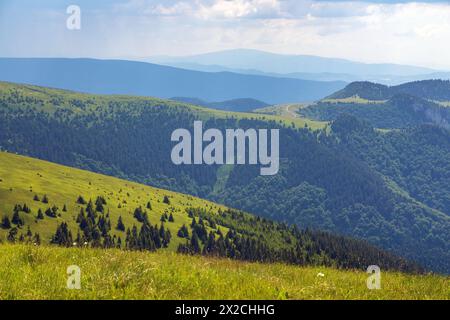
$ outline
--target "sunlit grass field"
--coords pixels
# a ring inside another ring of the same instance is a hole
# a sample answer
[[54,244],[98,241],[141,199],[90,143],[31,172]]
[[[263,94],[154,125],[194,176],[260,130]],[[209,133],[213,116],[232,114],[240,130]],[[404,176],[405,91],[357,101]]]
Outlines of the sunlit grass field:
[[321,102],[328,103],[345,103],[364,104],[382,104],[387,102],[387,100],[370,100],[362,98],[357,95],[352,97],[337,99],[325,99],[321,100]]
[[[175,236],[182,224],[190,225],[191,220],[185,210],[189,207],[202,208],[216,212],[220,208],[224,209],[226,207],[202,199],[166,190],[155,188],[116,178],[60,165],[45,161],[4,152],[0,152],[0,219],[7,215],[11,220],[14,204],[26,204],[31,210],[30,214],[21,213],[21,217],[25,220],[25,226],[30,226],[32,233],[38,232],[43,242],[48,243],[51,237],[55,233],[58,223],[67,222],[71,230],[78,230],[76,218],[82,206],[76,203],[77,198],[80,194],[87,202],[90,198],[94,201],[97,196],[102,196],[106,199],[112,226],[112,233],[125,239],[125,233],[114,229],[120,215],[126,227],[130,228],[137,223],[133,215],[135,208],[139,207],[146,208],[146,204],[150,201],[152,209],[147,211],[149,219],[153,224],[160,223],[161,215],[166,212],[174,214],[174,222],[165,223],[165,227]],[[36,214],[40,208],[43,212],[54,205],[59,208],[60,217],[37,220]],[[168,250],[175,250],[182,241],[179,237],[173,236],[169,246]],[[34,195],[38,195],[41,200],[46,194],[49,200],[48,204],[33,200]],[[0,229],[0,240],[5,240],[8,230]],[[170,200],[170,205],[162,203],[164,196],[168,196]],[[66,205],[67,213],[60,210]],[[26,227],[19,232],[26,233]],[[222,231],[226,232],[227,228],[222,227]]]
[[[174,101],[151,97],[120,95],[100,95],[81,93],[65,90],[37,86],[4,82],[0,82],[0,96],[4,95],[8,95],[13,91],[27,98],[35,98],[44,103],[39,109],[53,115],[57,110],[62,110],[66,109],[77,114],[88,114],[102,112],[110,102],[118,103],[125,105],[132,103],[140,103],[149,108],[159,105],[162,105],[170,109],[188,111],[196,115],[199,119],[206,120],[213,118],[218,119],[225,119],[229,118],[242,119],[255,119],[269,121],[274,121],[283,126],[293,126],[299,128],[303,128],[306,124],[312,129],[321,129],[325,127],[327,123],[304,118],[294,118],[281,115],[277,115],[261,114],[249,112],[233,112],[214,109]],[[86,103],[92,107],[82,109],[69,103],[73,100],[78,100]],[[55,108],[55,99],[58,100],[58,108]]]
[[[354,270],[340,270],[322,267],[301,267],[282,264],[267,264],[249,263],[233,260],[180,255],[175,253],[177,246],[183,240],[174,236],[167,249],[162,249],[155,253],[128,251],[114,249],[64,248],[48,245],[49,240],[59,223],[65,221],[73,231],[77,226],[75,219],[80,207],[75,201],[79,194],[86,199],[104,196],[107,202],[114,234],[124,238],[124,233],[113,228],[120,214],[127,228],[136,223],[132,210],[151,201],[152,209],[148,210],[149,220],[158,224],[161,214],[170,210],[173,214],[175,221],[164,225],[175,235],[182,224],[189,224],[191,220],[184,209],[188,207],[199,207],[216,211],[224,207],[208,201],[181,194],[39,160],[8,153],[0,152],[0,217],[12,215],[14,204],[27,204],[31,209],[30,214],[20,213],[28,227],[41,235],[43,245],[10,244],[5,240],[8,230],[0,229],[0,299],[450,299],[450,278],[434,275],[410,275],[398,273],[381,273],[381,290],[368,290],[366,284],[368,274]],[[76,265],[81,269],[81,290],[67,290],[67,266]],[[61,209],[65,204],[68,212],[62,212],[60,217],[39,220],[35,218],[38,208],[44,209],[55,204]],[[44,194],[48,195],[49,205],[32,199],[37,194],[41,199]],[[166,194],[170,199],[170,205],[164,204],[162,200]],[[220,228],[226,233],[225,226]]]
[[[419,276],[396,273],[381,273],[381,290],[368,290],[366,283],[368,274],[360,271],[345,271],[327,268],[290,266],[282,264],[266,264],[250,263],[196,256],[187,256],[169,252],[146,253],[115,250],[49,247],[37,247],[30,245],[0,245],[0,299],[450,299],[450,282],[448,278],[434,275]],[[77,265],[81,271],[81,290],[67,288],[67,268],[72,265]]]

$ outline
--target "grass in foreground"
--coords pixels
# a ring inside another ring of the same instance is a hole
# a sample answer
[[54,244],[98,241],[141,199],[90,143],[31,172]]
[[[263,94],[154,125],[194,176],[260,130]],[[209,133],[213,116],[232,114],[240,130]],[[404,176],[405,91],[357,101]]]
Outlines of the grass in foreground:
[[[0,299],[450,299],[450,278],[433,275],[420,276],[397,273],[381,273],[381,290],[367,290],[366,283],[368,274],[358,271],[346,271],[327,268],[289,266],[281,264],[265,264],[249,263],[220,259],[186,256],[168,252],[151,253],[111,250],[29,246],[28,245],[0,245]],[[68,276],[66,272],[69,265],[78,265],[81,270],[81,290],[69,290],[66,286]],[[317,277],[318,273],[323,273],[324,277]]]

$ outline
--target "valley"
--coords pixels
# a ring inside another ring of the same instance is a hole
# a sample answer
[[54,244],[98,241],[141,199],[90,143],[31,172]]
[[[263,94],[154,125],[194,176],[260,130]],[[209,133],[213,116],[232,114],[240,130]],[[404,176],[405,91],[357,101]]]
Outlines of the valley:
[[[203,198],[254,214],[264,218],[298,226],[302,230],[308,229],[321,230],[367,241],[374,245],[416,262],[429,270],[447,273],[450,267],[449,248],[450,224],[448,194],[450,194],[448,180],[450,152],[448,131],[426,123],[418,124],[415,128],[381,131],[353,116],[340,115],[332,122],[316,122],[303,117],[292,119],[283,116],[251,113],[230,113],[162,99],[139,97],[92,95],[34,86],[2,83],[0,93],[0,146],[4,150],[108,175]],[[271,128],[280,130],[280,160],[279,173],[274,176],[260,177],[258,168],[251,166],[175,166],[169,157],[174,144],[170,140],[171,133],[178,128],[192,129],[194,120],[202,120],[205,129],[216,128],[222,130],[229,128],[256,129]],[[93,202],[98,195],[91,195]]]

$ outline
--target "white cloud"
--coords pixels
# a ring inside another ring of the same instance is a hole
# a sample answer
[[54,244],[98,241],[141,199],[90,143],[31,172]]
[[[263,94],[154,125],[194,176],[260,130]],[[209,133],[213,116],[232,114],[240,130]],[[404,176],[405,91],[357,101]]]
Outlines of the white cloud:
[[282,16],[280,1],[276,0],[216,0],[215,2],[207,4],[203,4],[199,2],[199,8],[197,16],[203,19],[218,19],[223,18],[227,19],[254,18],[270,18]]
[[[52,29],[59,22],[49,19],[49,23],[36,25],[26,30],[23,24],[14,28],[14,20],[0,22],[0,27],[7,26],[9,33],[0,33],[0,55],[4,54],[21,56],[26,55],[116,57],[143,57],[162,54],[181,55],[244,47],[291,54],[309,54],[344,58],[368,62],[393,62],[450,68],[450,3],[384,3],[353,1],[273,0],[132,0],[120,2],[116,0],[116,4],[101,12],[85,12],[83,26],[87,26],[77,38],[60,31],[58,37],[47,36],[56,32]],[[18,47],[16,39],[20,39],[28,45]]]

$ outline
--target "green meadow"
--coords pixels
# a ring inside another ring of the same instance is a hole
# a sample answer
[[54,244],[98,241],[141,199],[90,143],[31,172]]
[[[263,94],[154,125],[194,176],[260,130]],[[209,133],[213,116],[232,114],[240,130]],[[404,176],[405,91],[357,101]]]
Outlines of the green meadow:
[[[31,231],[39,233],[43,242],[48,242],[61,222],[66,222],[71,230],[78,230],[76,218],[82,206],[76,202],[78,196],[82,196],[87,202],[90,198],[94,201],[97,196],[103,196],[108,203],[108,208],[112,226],[111,233],[124,238],[125,233],[114,229],[120,215],[127,229],[137,223],[132,212],[138,207],[146,208],[146,204],[150,201],[152,209],[147,211],[149,220],[159,224],[161,215],[165,213],[174,215],[174,222],[165,223],[165,227],[174,235],[183,224],[189,225],[191,221],[185,210],[187,207],[202,208],[213,211],[226,207],[205,200],[182,194],[139,184],[112,177],[60,165],[4,152],[0,152],[0,218],[7,216],[11,218],[15,204],[26,204],[32,210],[29,214],[21,213],[21,218],[25,219],[25,226],[30,226]],[[36,214],[39,209],[43,210],[56,205],[61,216],[40,220],[36,219]],[[175,250],[182,240],[174,236],[167,249]],[[33,200],[36,194],[42,200],[45,194],[48,199],[48,204]],[[8,230],[0,229],[0,240],[5,241]],[[170,205],[163,203],[164,195],[170,199]],[[61,210],[65,205],[67,209],[66,213]],[[222,227],[222,231],[226,231],[226,227]]]
[[[450,279],[441,276],[431,275],[420,276],[397,273],[381,273],[381,288],[377,290],[368,290],[366,282],[369,275],[361,271],[347,271],[318,267],[299,267],[280,264],[264,264],[243,262],[221,259],[182,255],[171,252],[161,251],[154,253],[125,251],[114,249],[100,249],[66,248],[25,245],[9,245],[0,245],[0,299],[450,299]],[[80,268],[80,289],[67,289],[68,276],[67,268],[73,264]]]
[[[182,224],[189,224],[191,220],[184,209],[188,207],[200,207],[214,211],[225,207],[194,197],[138,184],[106,176],[17,155],[0,152],[0,216],[10,215],[15,204],[25,203],[32,209],[29,214],[21,213],[27,227],[41,235],[42,246],[21,243],[11,244],[6,239],[8,230],[0,229],[0,299],[450,299],[450,278],[436,275],[418,275],[381,271],[381,290],[369,290],[365,284],[369,274],[359,270],[342,270],[328,267],[287,265],[282,263],[253,263],[221,258],[176,254],[176,248],[183,240],[175,236],[167,247],[156,252],[80,247],[65,248],[47,244],[59,223],[65,222],[73,229],[77,228],[76,215],[80,208],[75,199],[78,194],[87,199],[102,195],[108,203],[109,214],[113,225],[120,214],[127,228],[135,223],[131,210],[150,201],[153,208],[148,211],[149,221],[159,221],[160,216],[169,210],[173,214],[174,222],[166,223],[166,227],[175,235]],[[67,267],[77,265],[81,271],[81,290],[67,289]],[[43,211],[49,205],[66,206],[67,210],[55,218],[35,219],[35,213],[40,207]],[[41,198],[46,194],[49,204],[32,200],[35,195]],[[161,200],[167,195],[170,200],[170,207]],[[124,237],[124,233],[113,228],[112,233]],[[280,241],[275,233],[273,242]],[[26,232],[23,226],[20,232]]]

